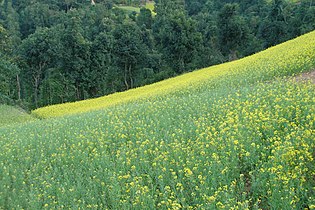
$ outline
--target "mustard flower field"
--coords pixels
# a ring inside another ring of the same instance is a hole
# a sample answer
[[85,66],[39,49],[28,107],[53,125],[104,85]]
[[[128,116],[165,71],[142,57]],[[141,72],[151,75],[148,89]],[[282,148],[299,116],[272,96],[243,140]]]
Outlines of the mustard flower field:
[[244,59],[197,71],[137,89],[85,101],[41,108],[33,111],[33,115],[42,119],[0,129],[0,209],[315,209],[315,86],[310,82],[298,82],[289,76],[315,69],[315,31],[303,36]]

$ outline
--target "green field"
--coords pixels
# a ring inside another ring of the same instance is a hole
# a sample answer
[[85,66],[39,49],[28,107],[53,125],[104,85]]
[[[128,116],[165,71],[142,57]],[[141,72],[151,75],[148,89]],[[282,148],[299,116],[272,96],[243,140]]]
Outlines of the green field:
[[41,108],[31,112],[42,120],[0,128],[0,209],[315,209],[315,86],[310,82],[297,82],[289,76],[309,71],[315,68],[315,31],[244,59],[200,70],[140,88],[95,99]]
[[[129,12],[133,12],[140,13],[140,7],[126,6],[118,6],[116,7],[124,10],[125,10]],[[146,3],[146,5],[144,7],[151,10],[152,14],[155,15],[157,14],[154,11],[154,3]]]
[[5,105],[1,105],[0,103],[0,127],[4,126],[9,125],[26,122],[32,121],[35,119],[29,115],[22,110],[11,106]]
[[131,12],[141,13],[140,12],[140,8],[139,7],[127,6],[118,6],[118,8]]

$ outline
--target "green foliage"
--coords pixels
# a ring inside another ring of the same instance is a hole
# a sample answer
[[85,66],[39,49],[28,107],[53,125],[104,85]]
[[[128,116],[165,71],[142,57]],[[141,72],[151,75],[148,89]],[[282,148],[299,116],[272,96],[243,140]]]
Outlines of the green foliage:
[[147,30],[148,29],[152,28],[152,22],[153,22],[151,10],[145,8],[142,8],[141,7],[140,12],[137,18],[137,23],[139,26],[140,27],[144,26]]
[[26,39],[24,39],[20,47],[20,57],[24,60],[26,67],[22,73],[24,77],[30,78],[28,82],[29,86],[33,89],[33,101],[35,106],[38,107],[39,103],[39,90],[42,83],[46,76],[46,73],[50,67],[51,68],[54,63],[58,61],[58,51],[60,44],[58,39],[58,35],[54,28],[50,29],[46,28],[39,28],[35,33],[31,35]]
[[24,38],[25,38],[31,34],[35,33],[36,29],[39,28],[49,27],[55,24],[58,20],[58,12],[55,11],[50,9],[48,4],[39,3],[35,3],[28,6],[21,12],[21,33]]
[[83,35],[83,30],[80,25],[82,20],[79,13],[75,11],[69,13],[70,18],[65,24],[65,29],[61,39],[61,43],[63,44],[63,49],[61,61],[62,63],[62,68],[64,68],[65,74],[71,83],[71,85],[74,85],[76,89],[76,100],[84,99],[88,97],[88,93],[86,93],[88,85],[91,81],[89,79],[90,51],[91,44]]
[[223,55],[229,55],[230,60],[234,60],[238,58],[237,51],[241,46],[241,45],[248,44],[249,29],[248,29],[245,21],[242,17],[238,15],[239,5],[237,4],[226,4],[220,11],[218,15],[219,40]]
[[114,53],[115,57],[119,60],[118,64],[120,68],[121,73],[119,73],[123,79],[126,89],[135,87],[134,83],[137,82],[133,80],[137,65],[140,65],[146,61],[146,47],[142,39],[140,31],[136,24],[127,20],[127,21],[123,23],[120,27],[116,27],[114,31],[113,30],[113,35],[115,40],[114,45]]
[[8,37],[7,33],[3,26],[1,24],[0,26],[0,45],[2,50],[4,50],[6,42],[5,42]]
[[3,48],[0,48],[0,52],[9,55],[10,57],[14,57],[14,54],[17,47],[20,43],[20,29],[19,16],[12,6],[12,2],[7,0],[5,5],[4,3],[3,9],[5,14],[3,18],[3,22],[4,32],[3,29],[0,33],[4,33],[4,37],[0,37],[0,42]]
[[114,48],[114,37],[110,33],[102,32],[95,38],[92,44],[91,51],[91,71],[92,69],[91,77],[94,77],[90,80],[92,81],[91,88],[95,91],[95,95],[99,95],[99,96],[118,91],[119,83],[119,76],[115,75],[117,70],[112,67],[114,62],[112,52]]
[[160,15],[158,12],[157,14],[155,22],[153,26],[154,35],[158,45],[158,47],[163,54],[163,58],[172,69],[177,73],[181,73],[191,68],[190,64],[191,65],[194,60],[196,53],[201,45],[202,38],[200,33],[196,29],[196,22],[185,14],[184,12],[178,9],[169,13]]
[[[17,85],[17,75],[20,73],[20,69],[14,64],[8,61],[6,61],[1,58],[0,59],[0,93],[1,103],[7,102],[11,103],[11,99],[18,99],[18,94],[15,86]],[[0,56],[2,55],[0,52]]]
[[[151,2],[140,0],[94,0],[94,5],[91,0],[68,1],[56,0],[31,1],[21,0],[2,0],[0,6],[0,50],[8,61],[15,64],[21,69],[21,73],[16,75],[16,82],[12,82],[10,97],[14,99],[20,99],[34,107],[95,97],[114,92],[136,87],[174,75],[235,59],[255,53],[268,47],[298,36],[315,29],[315,2],[310,0],[292,1],[276,0],[272,1],[258,0],[233,1],[227,0],[158,0]],[[50,34],[45,48],[36,42],[26,41],[34,36],[38,39],[40,28],[46,28]],[[51,49],[38,58],[27,58],[26,44],[20,44],[28,42],[27,49],[39,52],[44,49]],[[123,39],[116,34],[130,33],[120,29],[125,27],[126,21],[133,27],[135,37],[126,35]],[[51,58],[41,73],[35,71],[38,67],[39,62],[46,63],[45,58]],[[133,50],[132,55],[122,55],[124,48]],[[125,63],[132,69],[126,78]],[[128,13],[126,9],[121,8],[136,10]]]

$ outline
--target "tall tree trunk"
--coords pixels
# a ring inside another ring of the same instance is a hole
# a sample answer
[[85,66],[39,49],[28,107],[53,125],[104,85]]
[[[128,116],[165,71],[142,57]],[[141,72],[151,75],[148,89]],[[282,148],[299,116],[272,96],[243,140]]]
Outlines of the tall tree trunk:
[[182,56],[180,59],[180,67],[179,71],[182,72],[186,71],[185,70],[185,64],[184,59]]
[[127,79],[128,72],[127,63],[125,65],[124,77],[124,81],[127,91],[129,89],[129,85]]
[[80,100],[81,99],[80,96],[79,84],[76,82],[76,86],[75,84],[76,90],[77,100]]
[[43,69],[45,69],[46,63],[44,62],[40,62],[39,65],[39,67],[37,71],[33,73],[35,74],[33,75],[34,83],[34,98],[36,109],[38,106],[38,92],[40,84],[42,80],[41,76],[42,78]]
[[35,107],[38,108],[38,93],[39,79],[36,75],[34,78],[34,97]]
[[238,59],[237,55],[237,51],[235,50],[230,50],[229,59],[229,61],[233,61]]
[[53,102],[52,97],[52,91],[51,84],[49,81],[49,88],[48,86],[49,90],[49,104],[52,104],[52,100]]
[[17,91],[18,99],[20,102],[21,98],[21,89],[19,75],[17,74],[16,78],[17,86]]
[[132,89],[134,86],[133,82],[132,73],[131,71],[132,67],[133,66],[129,65],[129,70],[128,68],[129,73],[130,85]]

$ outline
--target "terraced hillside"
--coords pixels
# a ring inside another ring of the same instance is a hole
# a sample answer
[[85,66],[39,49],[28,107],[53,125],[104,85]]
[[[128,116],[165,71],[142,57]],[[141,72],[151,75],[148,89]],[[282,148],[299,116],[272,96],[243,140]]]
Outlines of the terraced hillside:
[[288,76],[309,71],[315,67],[315,31],[303,36],[244,59],[197,71],[140,88],[95,99],[41,108],[32,113],[44,119],[8,128],[0,128],[0,200],[0,209],[173,209],[315,209],[315,140],[315,85],[311,82],[297,80]]

